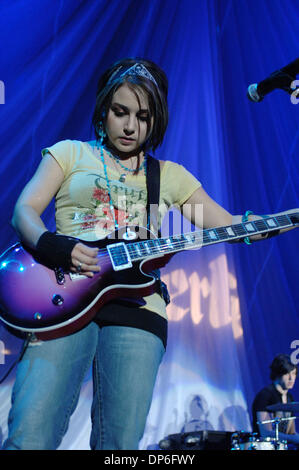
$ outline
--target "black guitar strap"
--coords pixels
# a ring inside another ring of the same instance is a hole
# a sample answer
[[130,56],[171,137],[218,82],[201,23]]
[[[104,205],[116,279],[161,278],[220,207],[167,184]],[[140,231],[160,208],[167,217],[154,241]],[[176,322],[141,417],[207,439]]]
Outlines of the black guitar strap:
[[[147,227],[149,228],[153,226],[155,233],[158,233],[158,237],[161,238],[161,233],[159,229],[159,210],[160,188],[160,165],[159,160],[147,154],[147,170],[146,174],[147,196],[147,208],[146,206],[147,214]],[[151,273],[156,277],[158,283],[157,286],[161,296],[163,297],[167,306],[170,301],[168,290],[166,285],[160,278],[160,270],[156,270]]]
[[152,225],[159,237],[161,236],[159,228],[159,213],[158,213],[160,193],[160,165],[159,160],[147,154],[147,172],[146,176],[147,194],[147,205],[146,209],[147,219],[147,226],[149,229]]

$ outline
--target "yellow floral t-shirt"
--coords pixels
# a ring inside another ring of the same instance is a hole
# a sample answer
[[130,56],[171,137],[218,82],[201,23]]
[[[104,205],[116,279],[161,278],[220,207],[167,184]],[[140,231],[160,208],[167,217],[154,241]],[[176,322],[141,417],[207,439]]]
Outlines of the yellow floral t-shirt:
[[[89,143],[73,140],[64,140],[42,150],[42,156],[48,152],[53,156],[63,170],[64,180],[56,196],[55,208],[56,212],[56,229],[58,233],[76,237],[88,241],[93,241],[103,238],[115,229],[115,217],[119,226],[128,225],[137,225],[146,226],[145,222],[147,195],[145,175],[141,173],[137,175],[126,174],[125,182],[120,181],[120,173],[107,167],[110,190],[114,211],[112,212],[110,206],[110,198],[103,165],[98,152],[94,152]],[[174,206],[181,206],[201,184],[196,178],[181,165],[166,160],[161,171],[160,184],[159,220],[160,224],[168,209]],[[156,293],[145,298],[145,308],[166,317],[165,301]]]

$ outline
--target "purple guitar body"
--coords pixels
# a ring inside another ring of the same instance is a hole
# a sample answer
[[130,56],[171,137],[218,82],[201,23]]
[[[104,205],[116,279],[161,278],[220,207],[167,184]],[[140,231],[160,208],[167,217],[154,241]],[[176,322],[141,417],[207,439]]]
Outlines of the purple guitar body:
[[[123,268],[123,258],[124,246],[130,243],[134,235],[134,241],[153,237],[152,233],[141,227],[123,227],[103,240],[92,242],[82,242],[89,246],[99,248],[98,263],[101,268],[100,272],[95,274],[93,278],[49,268],[38,262],[33,252],[18,243],[9,248],[0,258],[0,298],[1,318],[8,326],[24,331],[33,332],[37,338],[44,340],[56,338],[70,334],[80,329],[90,321],[105,303],[115,298],[122,297],[141,297],[153,293],[156,289],[156,278],[146,273],[166,263],[170,255],[156,257],[152,259],[143,259],[132,262],[130,268]],[[113,264],[113,254],[120,266]],[[106,247],[111,247],[110,255]],[[119,254],[119,245],[121,249]]]

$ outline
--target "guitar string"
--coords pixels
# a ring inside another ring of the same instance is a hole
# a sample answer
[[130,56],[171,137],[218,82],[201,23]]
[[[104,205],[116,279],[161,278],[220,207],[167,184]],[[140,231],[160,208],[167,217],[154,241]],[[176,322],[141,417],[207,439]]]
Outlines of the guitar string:
[[[225,227],[219,227],[217,228],[205,229],[198,232],[189,232],[182,235],[175,235],[170,237],[159,239],[155,239],[151,240],[155,246],[149,246],[148,244],[149,240],[140,241],[127,244],[127,248],[138,251],[137,257],[133,252],[133,258],[132,257],[132,251],[130,255],[131,259],[137,259],[144,256],[158,254],[167,247],[169,254],[172,250],[176,252],[176,248],[180,248],[184,249],[186,247],[186,243],[192,243],[193,245],[199,240],[206,242],[219,242],[236,238],[234,237],[229,237],[225,236],[225,239],[221,240],[221,235],[216,239],[212,239],[207,233],[211,231],[226,232]],[[238,239],[250,234],[251,232],[244,233],[244,228],[243,224],[235,224],[234,226],[236,233]],[[281,228],[282,225],[269,228],[265,223],[266,229],[254,230],[253,235],[267,231],[277,230],[277,228]],[[105,256],[110,259],[110,256],[106,248],[99,250],[100,256]],[[119,260],[123,255],[114,254],[114,259]],[[193,240],[186,240],[189,234],[192,236]],[[176,237],[184,237],[184,239],[177,240]],[[143,242],[147,244],[147,248],[142,246]],[[273,217],[269,217],[267,220],[273,219],[277,220]],[[155,250],[149,253],[148,250]],[[137,244],[138,249],[134,248]],[[264,222],[260,218],[259,221]],[[162,239],[164,243],[161,243]]]
[[[165,237],[160,239],[155,239],[151,240],[154,244],[158,245],[158,248],[171,248],[171,246],[176,246],[180,247],[181,244],[185,244],[189,240],[184,239],[191,235],[193,239],[192,242],[196,241],[196,239],[202,239],[205,241],[221,241],[221,235],[216,239],[210,237],[206,232],[214,231],[218,231],[226,232],[225,227],[217,227],[219,228],[204,229],[203,231],[195,232],[189,232],[182,235],[174,235],[169,237]],[[250,235],[251,232],[253,235],[273,230],[277,230],[277,228],[281,228],[281,225],[270,228],[266,226],[266,229],[262,229],[254,230],[253,232],[247,231],[244,234],[244,229],[243,224],[237,224],[233,226],[236,230],[237,237],[242,238],[242,236]],[[148,246],[148,239],[143,241],[135,242],[126,245],[130,247],[138,244],[138,249],[144,254],[148,254],[148,249],[155,249],[155,246]],[[142,243],[147,243],[147,248],[142,247]],[[229,237],[228,238],[226,234],[225,239],[229,240],[235,237]],[[104,248],[99,251],[107,252],[107,248]],[[185,237],[178,240],[177,241],[176,237]]]

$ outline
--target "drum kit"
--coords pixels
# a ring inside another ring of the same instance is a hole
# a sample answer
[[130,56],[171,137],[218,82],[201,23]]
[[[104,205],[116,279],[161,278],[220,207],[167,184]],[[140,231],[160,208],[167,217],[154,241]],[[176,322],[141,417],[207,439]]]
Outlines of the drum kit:
[[[242,431],[236,432],[232,434],[231,439],[232,445],[231,450],[288,450],[288,446],[286,441],[279,441],[279,424],[284,421],[295,420],[297,416],[291,416],[289,417],[275,417],[271,419],[259,422],[256,424],[266,424],[270,423],[274,425],[275,433],[275,437],[266,437],[264,438],[258,437],[257,433],[250,433]],[[299,402],[293,402],[289,403],[279,403],[267,407],[267,411],[272,413],[281,412],[299,413]]]
[[[295,420],[296,416],[284,417],[286,416],[278,417],[260,422],[256,424],[262,424],[273,423],[275,430],[275,437],[260,438],[256,433],[252,433],[241,431],[233,432],[219,431],[201,430],[185,433],[171,434],[163,438],[159,443],[159,449],[164,450],[229,450],[290,450],[290,445],[285,441],[279,440],[279,424],[284,421]],[[285,404],[279,403],[274,405],[268,406],[266,410],[271,413],[284,412],[295,414],[299,414],[299,402],[293,402]]]

